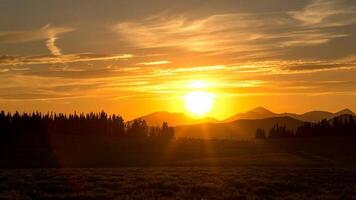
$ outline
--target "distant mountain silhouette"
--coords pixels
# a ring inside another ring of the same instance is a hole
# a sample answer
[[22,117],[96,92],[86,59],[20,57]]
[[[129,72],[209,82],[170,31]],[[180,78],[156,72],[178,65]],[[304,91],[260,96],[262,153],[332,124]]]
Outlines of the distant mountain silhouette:
[[317,122],[323,119],[330,119],[334,117],[347,114],[348,115],[354,115],[356,114],[352,111],[348,109],[344,109],[338,112],[334,113],[329,112],[325,111],[313,111],[307,112],[303,114],[287,113],[275,113],[268,110],[262,107],[258,107],[256,108],[244,113],[239,113],[235,115],[224,120],[226,122],[230,122],[242,119],[264,119],[274,117],[289,117],[303,121],[308,122]]
[[146,123],[150,126],[161,126],[163,122],[167,122],[170,126],[179,126],[184,125],[199,124],[213,122],[217,122],[219,121],[215,119],[210,117],[196,119],[189,117],[186,115],[182,113],[172,113],[164,111],[160,111],[162,112],[155,112],[138,118],[138,119],[142,119],[146,121]]
[[[339,121],[343,121],[344,122],[349,120],[351,116],[356,122],[356,117],[355,115],[347,114],[342,114],[340,115],[339,115],[329,119],[328,120],[329,123],[333,124],[335,120]],[[345,110],[347,110],[346,108]]]
[[242,119],[262,119],[274,117],[278,116],[279,115],[270,111],[265,108],[261,107],[258,107],[244,113],[239,113],[235,115],[224,120],[226,122],[230,122]]
[[347,115],[354,115],[352,116],[356,115],[354,112],[349,109],[344,109],[334,114],[334,116]]
[[275,113],[263,107],[257,107],[249,111],[243,113],[239,113],[228,118],[224,120],[220,121],[214,118],[209,117],[196,119],[188,116],[183,113],[172,113],[164,111],[152,113],[138,118],[146,121],[149,126],[161,126],[163,122],[167,122],[171,126],[178,126],[198,124],[213,123],[224,123],[233,122],[239,120],[252,120],[274,118],[285,117],[289,117],[300,121],[309,122],[317,122],[323,119],[331,119],[338,116],[343,115],[356,115],[354,112],[349,109],[344,109],[339,111],[335,113],[324,111],[312,111],[301,114],[289,113]]
[[276,124],[283,125],[292,130],[296,130],[296,128],[300,126],[305,122],[289,117],[271,117],[273,118],[259,119],[243,119],[232,122],[220,123],[212,123],[175,127],[175,134],[177,138],[190,138],[213,139],[250,139],[254,138],[256,129],[259,128],[263,128],[267,131],[272,128]]
[[293,118],[307,122],[317,122],[323,119],[329,119],[334,117],[334,114],[330,112],[324,111],[311,111],[300,115],[299,114],[289,113],[280,114],[280,115],[289,116]]

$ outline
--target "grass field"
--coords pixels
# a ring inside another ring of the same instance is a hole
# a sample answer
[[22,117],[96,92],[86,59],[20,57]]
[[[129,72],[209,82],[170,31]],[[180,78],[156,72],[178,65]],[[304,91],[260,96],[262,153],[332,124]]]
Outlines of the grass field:
[[59,136],[53,137],[47,146],[43,146],[37,145],[29,139],[22,143],[18,142],[11,146],[4,146],[0,148],[0,168],[18,168],[51,167],[55,166],[64,167],[80,167],[84,168],[103,167],[107,168],[114,167],[159,167],[170,166],[174,167],[201,166],[278,166],[337,166],[345,167],[356,166],[356,137],[338,137],[295,139],[255,140],[238,141],[234,140],[174,140],[165,142],[155,141],[136,141],[132,142],[115,138],[97,137],[87,137],[65,136]]
[[128,199],[245,199],[349,199],[356,198],[356,178],[355,169],[351,168],[296,168],[290,167],[286,168],[256,167],[227,167],[223,168],[207,167],[167,167],[163,168],[131,168],[97,169],[84,168],[72,169],[34,169],[0,170],[0,199]]
[[[64,136],[52,138],[50,149],[52,153],[48,155],[48,149],[40,146],[35,146],[27,140],[23,143],[1,148],[0,171],[0,199],[134,199],[356,199],[356,170],[355,149],[356,141],[355,137],[294,139],[232,141],[226,140],[175,140],[168,142],[144,141],[136,142],[122,141],[113,139]],[[46,168],[46,164],[56,161],[59,168]]]

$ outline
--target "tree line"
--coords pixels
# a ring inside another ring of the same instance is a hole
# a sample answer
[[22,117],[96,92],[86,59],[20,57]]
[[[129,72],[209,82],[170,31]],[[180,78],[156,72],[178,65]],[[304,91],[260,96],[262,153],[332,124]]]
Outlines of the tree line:
[[324,119],[317,123],[305,122],[302,126],[298,127],[295,131],[289,129],[284,125],[275,124],[267,133],[263,128],[259,128],[256,130],[255,137],[257,139],[262,139],[285,138],[298,138],[311,137],[334,136],[339,136],[356,135],[356,121],[354,116],[350,115],[345,115],[336,117],[331,120]]
[[109,115],[103,111],[96,113],[91,112],[86,114],[82,113],[79,114],[75,113],[67,115],[62,113],[49,113],[43,114],[39,112],[27,113],[20,113],[18,112],[12,113],[1,111],[0,114],[0,128],[1,132],[0,136],[4,142],[6,139],[22,135],[40,135],[44,136],[52,134],[62,134],[85,135],[112,136],[132,138],[152,138],[169,139],[174,138],[174,129],[164,122],[161,127],[149,127],[145,120],[138,119],[131,121],[125,122],[123,118],[119,115]]

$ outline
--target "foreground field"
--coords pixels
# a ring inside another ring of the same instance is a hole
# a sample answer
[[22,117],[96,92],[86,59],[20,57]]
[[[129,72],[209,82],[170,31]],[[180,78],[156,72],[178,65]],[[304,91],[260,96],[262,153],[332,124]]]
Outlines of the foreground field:
[[255,140],[238,141],[236,140],[189,140],[153,141],[149,140],[135,141],[123,140],[115,138],[105,137],[78,137],[67,135],[54,135],[50,140],[46,146],[42,144],[36,144],[35,138],[27,138],[21,141],[17,141],[12,145],[7,145],[0,147],[0,168],[31,168],[64,167],[71,168],[75,167],[86,168],[91,168],[100,167],[104,168],[123,167],[159,167],[172,166],[170,167],[214,166],[218,167],[225,166],[274,166],[278,167],[285,166],[321,166],[356,167],[356,151],[355,147],[356,143],[356,137],[338,137],[295,139]]
[[227,168],[195,167],[191,168],[183,167],[167,167],[163,168],[127,168],[105,169],[86,169],[82,168],[72,169],[34,169],[0,170],[0,199],[159,199],[272,199],[351,199],[356,198],[356,176],[354,168],[293,168],[249,167]]
[[233,140],[187,140],[153,141],[147,140],[133,141],[102,137],[78,137],[63,135],[53,136],[46,146],[35,142],[34,138],[18,141],[11,145],[0,147],[0,199],[138,199],[356,199],[356,169],[355,151],[356,137],[339,137],[296,139],[256,140],[237,141]]

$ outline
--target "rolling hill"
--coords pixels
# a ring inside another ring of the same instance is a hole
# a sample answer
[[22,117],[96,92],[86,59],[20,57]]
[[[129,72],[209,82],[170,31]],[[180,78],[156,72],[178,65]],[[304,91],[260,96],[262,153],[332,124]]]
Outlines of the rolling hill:
[[317,122],[323,119],[329,119],[334,117],[334,114],[330,112],[324,111],[311,111],[303,114],[298,115],[300,114],[289,113],[279,114],[282,115],[288,116],[290,117],[307,122]]
[[230,122],[242,119],[263,119],[267,118],[276,117],[279,115],[270,111],[265,108],[261,107],[258,107],[244,113],[239,113],[228,118],[223,121],[228,122]]
[[251,110],[244,113],[239,113],[231,117],[227,118],[224,122],[230,122],[242,119],[264,119],[274,117],[289,117],[306,122],[317,122],[323,119],[329,119],[333,118],[337,116],[348,114],[349,115],[354,115],[356,114],[352,111],[348,109],[344,109],[338,112],[334,113],[329,112],[325,111],[312,111],[301,114],[289,113],[275,113],[270,111],[265,108],[261,107],[257,107],[257,108]]
[[212,139],[251,139],[255,137],[255,132],[257,128],[263,128],[267,131],[272,128],[275,124],[284,125],[290,129],[294,130],[305,122],[289,117],[271,117],[273,118],[259,119],[243,119],[232,122],[222,123],[210,123],[193,125],[185,126],[179,126],[175,127],[175,133],[177,138],[189,138]]
[[209,117],[197,119],[192,118],[182,113],[172,113],[164,111],[160,112],[155,112],[141,117],[137,119],[140,119],[145,120],[148,125],[151,126],[161,126],[163,122],[168,122],[169,125],[172,126],[191,125],[194,124],[200,124],[207,123],[218,122],[218,120]]
[[289,113],[275,113],[265,108],[261,107],[258,107],[243,113],[239,113],[228,118],[224,120],[220,121],[214,118],[209,117],[197,119],[189,117],[183,113],[172,113],[164,111],[156,112],[137,118],[145,120],[149,126],[161,126],[163,122],[168,122],[169,125],[174,127],[179,126],[200,124],[213,123],[222,123],[224,124],[241,120],[252,120],[274,118],[280,118],[287,117],[295,119],[299,121],[308,122],[317,122],[323,119],[331,119],[338,116],[343,115],[356,115],[354,112],[348,109],[344,109],[340,111],[335,113],[324,111],[312,111],[301,114]]

